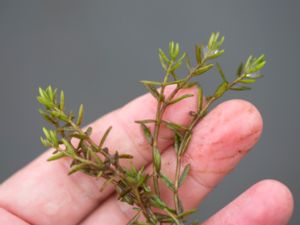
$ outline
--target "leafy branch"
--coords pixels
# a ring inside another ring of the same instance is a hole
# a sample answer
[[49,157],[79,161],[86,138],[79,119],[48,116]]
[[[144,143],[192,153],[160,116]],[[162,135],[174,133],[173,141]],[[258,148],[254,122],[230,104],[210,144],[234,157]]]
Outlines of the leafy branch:
[[[224,53],[222,46],[225,38],[218,33],[212,33],[206,46],[196,44],[195,51],[195,63],[193,67],[189,57],[186,52],[181,53],[180,45],[172,40],[169,44],[168,54],[159,48],[159,58],[164,74],[162,81],[154,81],[142,80],[141,82],[157,101],[157,105],[155,117],[135,122],[140,124],[148,143],[151,147],[153,163],[153,172],[147,174],[143,168],[138,169],[133,166],[129,169],[122,166],[122,160],[131,160],[133,156],[126,154],[121,154],[117,151],[112,152],[104,143],[112,128],[108,128],[98,144],[91,138],[92,130],[91,126],[85,129],[80,128],[84,117],[84,108],[81,104],[76,117],[73,112],[65,112],[65,98],[63,90],[59,93],[50,86],[44,89],[39,87],[39,95],[37,99],[44,109],[38,109],[43,118],[51,125],[53,129],[43,128],[44,137],[40,137],[43,145],[54,149],[53,155],[47,160],[51,161],[63,158],[70,160],[70,175],[79,171],[96,178],[103,178],[105,182],[101,189],[102,190],[109,184],[113,184],[118,195],[118,199],[132,206],[137,214],[126,224],[139,225],[173,224],[180,225],[185,223],[188,215],[194,212],[194,210],[186,211],[179,196],[179,190],[191,169],[191,165],[187,164],[183,167],[182,160],[191,140],[194,128],[205,116],[213,103],[219,99],[228,91],[243,91],[251,89],[249,85],[256,82],[261,76],[260,71],[265,65],[265,55],[257,57],[249,56],[245,63],[241,63],[237,70],[235,78],[231,82],[225,74],[220,64],[211,62]],[[165,121],[163,117],[166,110],[169,106],[177,103],[187,98],[194,97],[190,94],[179,95],[180,91],[192,87],[197,88],[197,108],[194,112],[190,112],[191,122],[184,126],[173,121]],[[176,157],[176,167],[174,180],[168,177],[161,170],[162,160],[158,142],[162,124],[174,132],[174,146]],[[201,76],[215,66],[221,78],[221,82],[211,96],[204,97],[202,87],[191,79]],[[173,194],[174,206],[168,205],[163,199],[160,192],[160,181],[167,186]],[[187,70],[186,75],[181,78],[176,72],[184,63]],[[167,86],[171,86],[171,92],[166,95]],[[149,124],[154,124],[153,133],[149,128]],[[153,183],[153,189],[150,183],[151,179]]]

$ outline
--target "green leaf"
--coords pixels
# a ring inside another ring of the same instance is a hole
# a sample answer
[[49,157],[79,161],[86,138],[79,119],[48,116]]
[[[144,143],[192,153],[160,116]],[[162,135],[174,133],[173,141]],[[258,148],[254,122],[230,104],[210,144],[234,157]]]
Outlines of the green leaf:
[[176,80],[165,83],[166,87],[168,85],[180,84],[186,81],[186,79],[180,79]]
[[175,215],[172,213],[167,209],[165,209],[165,211],[173,220],[176,225],[181,225],[180,221],[177,219],[176,215]]
[[86,167],[90,165],[86,163],[78,163],[80,164],[73,165],[70,170],[69,169],[68,175],[70,175],[76,172],[80,171]]
[[121,159],[133,159],[133,156],[128,154],[120,154],[119,157]]
[[162,49],[159,49],[159,58],[161,65],[165,71],[166,69],[167,71],[168,65],[170,62],[166,55],[165,54]]
[[210,65],[206,65],[201,67],[195,71],[194,72],[193,76],[197,76],[202,74],[210,70],[213,66],[213,64],[208,64]]
[[179,102],[187,98],[193,97],[195,95],[191,94],[185,94],[181,96],[168,102],[168,104],[174,104]]
[[249,79],[245,79],[239,80],[239,83],[243,83],[248,84],[255,83],[256,81],[256,79],[248,78]]
[[143,132],[148,143],[151,144],[152,144],[152,142],[153,138],[150,130],[144,123],[141,123],[141,126],[143,130]]
[[226,91],[228,87],[228,83],[227,82],[223,82],[223,83],[219,85],[219,86],[215,92],[215,97],[218,98],[222,96]]
[[176,132],[175,133],[174,147],[177,154],[178,154],[182,140],[182,138],[180,134]]
[[51,142],[52,140],[53,147],[58,147],[59,143],[58,145],[58,139],[57,135],[55,131],[50,130],[49,133],[50,131]]
[[155,81],[153,81],[145,80],[141,80],[140,82],[145,85],[145,84],[149,84],[155,86],[159,86],[163,83]]
[[188,165],[186,165],[180,177],[179,181],[178,185],[179,183],[179,187],[183,184],[186,178],[189,173],[191,166],[189,163]]
[[225,38],[223,35],[217,44],[217,49],[218,47],[219,49],[224,42]]
[[202,108],[203,102],[203,90],[198,84],[197,86],[198,91],[197,100],[197,104],[198,112],[200,112]]
[[162,121],[165,125],[166,123],[166,126],[170,129],[175,131],[176,132],[186,130],[187,128],[183,126],[182,125],[167,121],[163,120]]
[[181,63],[185,58],[187,55],[186,51],[185,53],[184,51],[183,53],[179,59],[177,61]]
[[248,69],[249,68],[252,62],[253,57],[254,56],[250,55],[247,60],[245,64],[245,67],[243,68]]
[[251,71],[251,70],[248,72],[255,72],[260,70],[265,66],[266,62],[267,61],[264,61],[260,63],[261,64],[256,65],[254,69]]
[[163,182],[167,185],[167,187],[173,191],[175,191],[175,187],[172,181],[166,176],[162,174],[160,174],[160,178],[161,177]]
[[241,76],[243,72],[244,66],[243,62],[242,64],[241,62],[237,70],[236,74],[237,76]]
[[182,63],[184,58],[186,57],[186,53],[184,52],[181,57],[176,61],[178,62],[175,62],[172,66],[170,70],[170,72],[173,72],[180,67]]
[[63,112],[59,110],[55,110],[57,111],[51,111],[51,115],[56,118],[65,122],[69,122],[69,117]]
[[60,110],[63,111],[64,111],[64,103],[65,105],[64,101],[65,103],[64,91],[61,91],[60,96]]
[[179,43],[175,43],[175,47],[174,50],[172,58],[173,56],[173,59],[176,59],[180,51]]
[[202,62],[202,46],[201,46],[197,44],[196,43],[195,50],[196,60],[198,64],[201,64]]
[[65,152],[68,156],[72,157],[76,157],[75,149],[73,147],[67,140],[63,138],[62,141],[66,148]]
[[171,73],[172,71],[172,73],[180,67],[182,63],[183,62],[179,61],[175,63],[174,63],[171,68],[170,71]]
[[48,99],[48,96],[46,92],[40,87],[38,88],[39,94],[39,96],[44,99]]
[[247,78],[258,79],[263,77],[263,75],[257,72],[256,73],[248,74],[244,77]]
[[212,54],[211,53],[208,57],[207,55],[207,59],[214,59],[222,55],[223,53],[224,55],[225,50],[223,49],[221,50],[215,50],[216,52]]
[[93,149],[89,147],[88,149],[87,147],[87,153],[91,156],[91,160],[92,159],[100,166],[104,165],[103,164],[103,163],[102,161],[96,153],[96,152],[92,150]]
[[168,58],[162,49],[159,48],[159,54],[165,62],[169,63],[170,62]]
[[103,135],[100,141],[99,145],[99,149],[102,149],[104,145],[105,141],[107,138],[112,128],[112,126],[108,127],[108,128]]
[[41,109],[38,109],[38,110],[40,114],[45,120],[51,124],[55,125],[58,123],[54,120],[56,119],[54,119],[47,114],[46,112]]
[[43,146],[48,147],[52,147],[52,145],[48,140],[43,138],[44,137],[40,137],[40,140]]
[[54,106],[54,104],[46,98],[44,98],[40,96],[37,97],[38,102],[48,108],[53,108]]
[[49,140],[50,142],[51,138],[50,133],[48,129],[44,127],[42,129],[44,134],[48,141]]
[[194,213],[198,210],[196,209],[190,209],[192,210],[188,210],[182,213],[178,214],[178,218],[185,218],[185,217]]
[[221,77],[224,82],[228,82],[222,69],[219,63],[216,63],[217,68],[219,73]]
[[152,119],[147,119],[143,120],[138,120],[134,122],[140,124],[145,123],[143,124],[152,123],[156,123],[156,120]]
[[165,71],[167,71],[168,67],[168,66],[165,62],[161,56],[162,55],[159,55],[159,59],[162,67],[164,70]]
[[59,152],[55,154],[48,158],[47,161],[52,161],[62,158],[66,156],[64,152]]
[[159,99],[160,97],[160,95],[156,88],[157,85],[161,86],[160,85],[162,84],[158,82],[148,81],[143,80],[143,81],[140,82],[143,83],[143,84],[148,90],[152,95],[154,98]]
[[55,100],[57,89],[54,89],[54,91],[50,85],[46,88],[46,92],[48,96],[50,101],[54,103],[55,101]]
[[178,155],[183,155],[187,149],[187,147],[189,144],[192,137],[192,135],[189,135],[188,137],[183,140],[180,146],[180,148],[178,152]]
[[76,124],[79,126],[81,125],[83,120],[84,110],[83,104],[81,104],[79,108],[78,116]]
[[161,168],[161,155],[158,149],[159,148],[154,148],[153,151],[153,160],[156,171],[159,172]]
[[215,46],[219,37],[220,33],[221,32],[216,32],[214,38],[213,42],[214,46],[215,47],[217,46]]
[[181,87],[183,88],[187,88],[188,89],[194,87],[198,85],[198,82],[187,82]]
[[154,195],[156,196],[153,196],[151,200],[152,200],[152,204],[156,207],[161,209],[165,209],[167,206],[165,202],[161,200],[158,196]]
[[215,32],[212,32],[212,33],[209,39],[208,44],[208,48],[211,49],[212,49],[214,43],[215,37],[216,36]]
[[242,91],[251,90],[251,88],[247,86],[238,86],[234,87],[231,87],[230,90],[237,91]]
[[186,59],[186,66],[188,70],[189,71],[193,70],[192,69],[191,61],[189,56],[187,54]]
[[169,44],[169,54],[172,59],[175,58],[173,57],[174,53],[175,42],[174,41],[170,41]]

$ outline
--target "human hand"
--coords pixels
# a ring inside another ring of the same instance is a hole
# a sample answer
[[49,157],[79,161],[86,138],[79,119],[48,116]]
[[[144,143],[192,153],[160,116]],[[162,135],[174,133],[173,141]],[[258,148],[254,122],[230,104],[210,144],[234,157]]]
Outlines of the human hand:
[[[121,225],[126,224],[133,214],[129,206],[116,200],[112,187],[108,187],[102,192],[98,192],[103,180],[95,180],[83,174],[78,173],[68,176],[69,161],[64,159],[49,163],[45,162],[53,151],[49,150],[3,183],[0,187],[0,224],[11,225],[23,225],[27,224],[48,225],[52,224],[71,225],[79,224],[84,225],[102,224],[107,225]],[[180,191],[181,198],[186,209],[198,206],[204,198],[222,179],[228,172],[232,170],[259,138],[262,131],[262,119],[256,108],[248,102],[241,100],[231,100],[221,104],[209,113],[196,127],[188,150],[183,161],[191,164],[191,171]],[[204,225],[232,225],[286,225],[293,211],[293,200],[290,191],[281,183],[271,180],[267,180],[257,183],[227,206],[206,221]],[[134,156],[133,163],[138,167],[149,164],[151,159],[151,152],[139,127],[134,121],[154,117],[156,101],[149,95],[144,95],[121,108],[101,118],[92,124],[95,141],[99,139],[109,125],[114,127],[106,143],[109,148],[128,153]],[[196,107],[196,99],[188,98],[177,104],[170,106],[165,114],[166,119],[181,124],[186,124],[189,120],[188,113]],[[162,155],[164,164],[161,169],[170,177],[175,173],[175,156],[171,146],[170,139],[172,135],[168,130],[162,128],[159,146],[164,151]],[[172,198],[166,190],[162,190],[163,198],[168,202],[172,202]],[[185,90],[185,91],[196,95],[195,89]]]

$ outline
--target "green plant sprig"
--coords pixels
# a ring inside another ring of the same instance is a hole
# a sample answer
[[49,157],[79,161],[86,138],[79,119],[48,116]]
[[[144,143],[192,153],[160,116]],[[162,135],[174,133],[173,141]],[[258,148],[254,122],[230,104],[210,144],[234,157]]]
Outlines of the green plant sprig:
[[[188,148],[195,127],[205,116],[213,103],[219,99],[228,91],[243,91],[252,89],[247,85],[254,83],[261,76],[260,71],[266,63],[264,54],[257,58],[250,55],[245,64],[241,63],[237,70],[235,79],[230,82],[219,64],[211,61],[224,53],[222,46],[225,38],[218,33],[212,33],[206,46],[196,44],[195,53],[196,64],[192,66],[191,61],[186,52],[180,53],[180,45],[172,40],[169,44],[168,54],[159,48],[159,59],[164,72],[163,81],[152,81],[142,80],[141,82],[157,101],[157,105],[155,117],[135,122],[140,124],[145,136],[152,150],[153,168],[152,173],[146,173],[144,168],[138,169],[133,166],[129,168],[122,167],[121,160],[131,160],[133,156],[126,154],[120,154],[116,151],[112,153],[105,145],[105,141],[112,128],[108,128],[98,144],[91,139],[92,130],[91,126],[84,130],[80,127],[82,123],[84,111],[83,104],[79,108],[77,118],[72,112],[66,113],[64,91],[58,96],[57,91],[50,86],[45,89],[39,88],[39,95],[37,99],[45,108],[38,110],[44,119],[52,125],[54,129],[43,128],[44,137],[40,138],[43,145],[54,149],[53,155],[47,160],[51,161],[66,158],[71,159],[69,175],[79,171],[93,177],[106,179],[101,191],[107,184],[114,184],[119,200],[133,206],[137,213],[127,224],[138,225],[156,225],[169,224],[182,225],[186,222],[187,217],[196,210],[185,210],[179,195],[179,190],[192,167],[189,163],[182,169],[182,159]],[[164,113],[168,107],[194,95],[186,94],[178,96],[180,90],[192,87],[197,88],[197,108],[195,112],[190,112],[191,122],[184,126],[173,121],[167,121],[163,120]],[[167,177],[161,170],[162,161],[158,141],[162,124],[174,132],[174,146],[176,157],[176,169],[174,179]],[[211,96],[204,98],[202,87],[197,82],[192,82],[193,78],[198,77],[211,70],[215,65],[222,81]],[[174,206],[170,206],[161,198],[160,187],[160,181],[167,186],[173,194]],[[177,71],[185,61],[187,73],[182,79],[178,76]],[[166,96],[166,88],[172,85],[171,92]],[[150,123],[155,125],[152,133],[148,126]],[[150,184],[151,178],[153,182],[153,190]]]

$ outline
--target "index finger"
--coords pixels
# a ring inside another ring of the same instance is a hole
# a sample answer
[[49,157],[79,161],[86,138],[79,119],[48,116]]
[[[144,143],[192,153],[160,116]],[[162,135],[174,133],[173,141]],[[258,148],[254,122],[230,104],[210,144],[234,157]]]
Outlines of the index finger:
[[[4,208],[21,218],[33,224],[39,224],[43,225],[52,224],[60,224],[69,225],[76,224],[80,221],[95,208],[114,190],[108,187],[104,192],[99,192],[99,187],[103,181],[102,179],[97,182],[84,174],[78,173],[71,176],[67,175],[69,165],[69,161],[64,159],[50,163],[44,162],[51,154],[51,149],[39,157],[0,186],[0,207]],[[140,127],[133,121],[144,119],[152,119],[155,115],[156,102],[153,97],[147,94],[131,102],[124,107],[109,114],[101,118],[92,124],[94,132],[93,138],[97,141],[109,126],[113,126],[113,130],[107,140],[106,145],[109,149],[125,152],[134,156],[134,163],[137,167],[149,163],[151,159],[151,153]],[[183,125],[188,123],[190,118],[187,113],[196,109],[196,97],[186,99],[179,103],[169,107],[165,114],[165,120],[169,120]],[[171,144],[172,133],[167,129],[162,128],[160,131],[159,149],[163,150]],[[182,95],[184,92],[196,95],[197,91],[194,89],[186,89],[177,94]],[[170,91],[172,87],[166,90]]]

